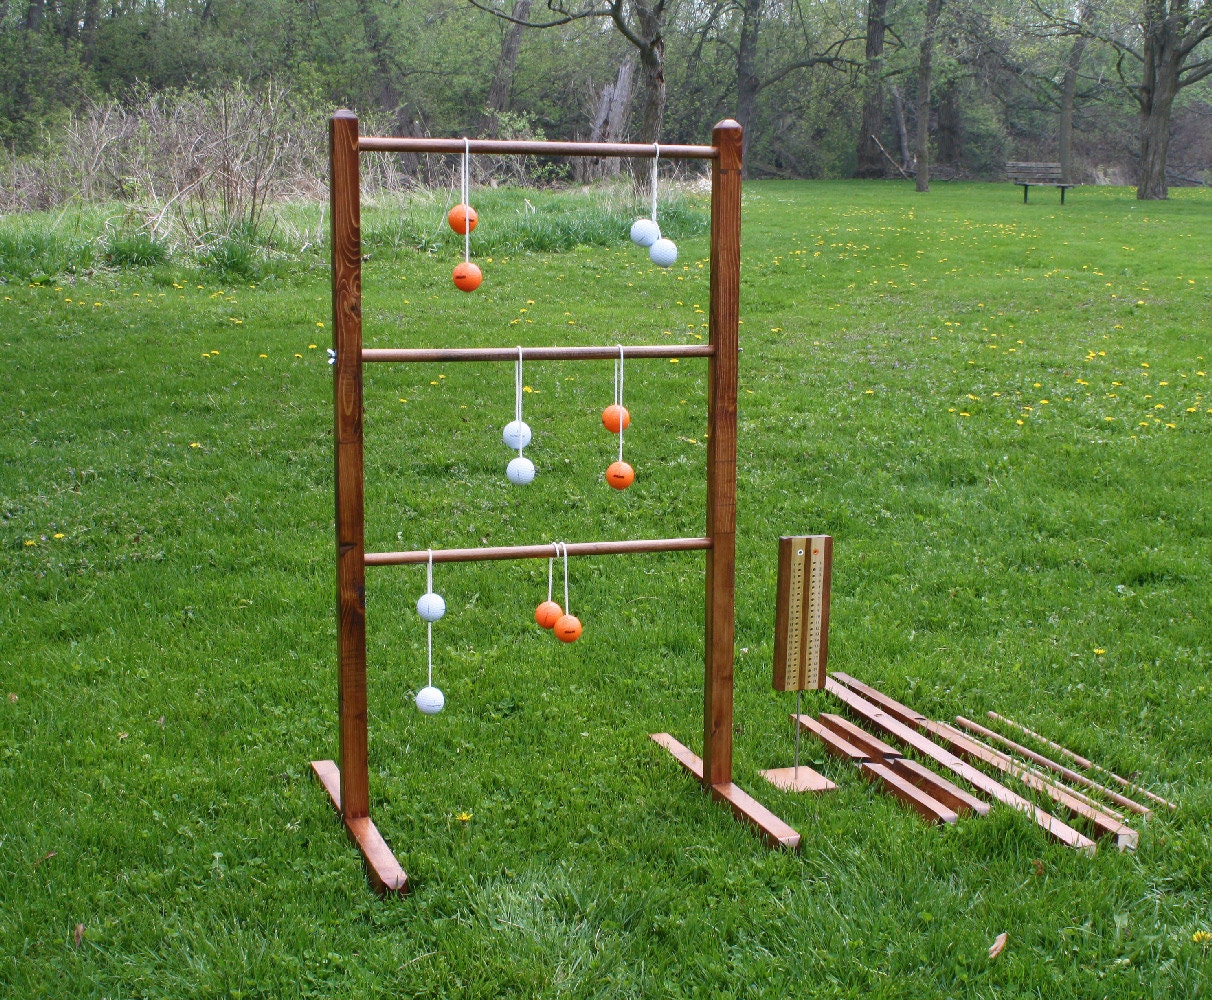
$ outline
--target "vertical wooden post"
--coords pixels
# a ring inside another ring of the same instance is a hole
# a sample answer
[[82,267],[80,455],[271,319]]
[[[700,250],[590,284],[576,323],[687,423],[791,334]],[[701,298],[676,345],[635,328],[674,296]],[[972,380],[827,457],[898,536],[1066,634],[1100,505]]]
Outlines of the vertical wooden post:
[[369,816],[366,666],[364,535],[363,404],[362,369],[360,207],[358,119],[351,111],[337,111],[330,122],[330,219],[334,365],[334,427],[340,752],[340,808],[346,821]]
[[731,783],[732,777],[737,411],[742,126],[730,119],[719,122],[713,130],[713,142],[720,154],[713,162],[710,294],[710,343],[716,348],[708,366],[708,422],[706,534],[714,541],[706,556],[704,725],[702,781],[707,787]]

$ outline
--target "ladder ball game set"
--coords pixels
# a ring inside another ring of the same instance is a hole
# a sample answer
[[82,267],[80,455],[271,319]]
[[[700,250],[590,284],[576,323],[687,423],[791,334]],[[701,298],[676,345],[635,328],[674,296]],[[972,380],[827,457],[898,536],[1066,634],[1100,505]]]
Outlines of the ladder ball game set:
[[[332,272],[338,677],[339,760],[312,761],[313,769],[364,857],[371,886],[380,893],[408,891],[409,879],[370,817],[367,716],[366,567],[425,564],[427,585],[415,608],[427,627],[428,676],[414,701],[421,712],[436,716],[446,699],[433,680],[433,625],[445,615],[445,600],[434,589],[434,563],[548,558],[548,595],[535,609],[535,622],[565,644],[578,640],[583,626],[569,605],[568,557],[701,550],[705,560],[703,727],[701,757],[668,733],[650,734],[712,795],[774,847],[799,848],[800,835],[732,781],[736,461],[742,129],[730,119],[716,125],[710,146],[378,137],[360,135],[357,116],[341,110],[330,121],[330,209]],[[485,277],[471,258],[471,235],[479,220],[468,195],[471,154],[651,158],[651,212],[631,225],[630,238],[661,268],[676,263],[678,247],[658,227],[658,159],[707,160],[711,167],[709,335],[707,344],[367,349],[362,343],[359,155],[365,152],[461,154],[461,202],[449,211],[446,222],[464,239],[463,258],[451,275],[456,290],[473,294]],[[537,474],[524,452],[533,434],[523,418],[523,365],[530,360],[610,360],[614,366],[614,400],[602,413],[603,427],[618,438],[618,457],[603,473],[609,487],[622,491],[634,483],[635,469],[624,460],[624,433],[632,421],[623,399],[626,360],[701,358],[708,364],[705,532],[701,537],[566,542],[481,548],[367,552],[364,545],[363,364],[511,361],[515,368],[515,412],[501,433],[506,447],[517,452],[504,469],[510,483],[525,488]],[[1142,816],[1150,809],[975,723],[957,719],[967,733],[927,719],[845,674],[827,675],[829,603],[833,545],[827,534],[779,539],[773,684],[777,691],[796,691],[794,766],[761,772],[769,782],[787,792],[826,792],[835,784],[800,762],[800,731],[813,733],[830,753],[858,764],[864,776],[933,822],[954,822],[960,813],[985,814],[988,804],[840,716],[822,713],[817,721],[800,713],[803,690],[828,690],[868,724],[956,774],[990,798],[1027,812],[1057,840],[1092,853],[1094,842],[988,776],[976,764],[990,766],[1049,796],[1124,848],[1136,846],[1136,832],[1092,791]],[[1098,766],[991,712],[992,718],[1025,732],[1090,771]],[[1061,774],[1085,789],[1063,788],[1033,764]],[[1171,804],[1100,768],[1100,773],[1171,808]],[[979,741],[972,733],[1000,741],[1013,757]],[[563,568],[563,594],[554,591],[557,563]]]

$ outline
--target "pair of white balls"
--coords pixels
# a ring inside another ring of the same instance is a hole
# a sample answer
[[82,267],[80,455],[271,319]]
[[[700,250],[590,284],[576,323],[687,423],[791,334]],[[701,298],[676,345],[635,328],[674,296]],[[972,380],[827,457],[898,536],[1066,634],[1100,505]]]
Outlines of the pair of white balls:
[[[529,444],[532,438],[531,428],[523,421],[514,419],[503,428],[502,437],[506,445],[512,449],[521,450]],[[526,457],[520,455],[509,462],[506,470],[509,481],[515,485],[526,485],[534,480],[536,472],[534,464]]]
[[[419,598],[416,606],[419,616],[428,623],[436,622],[444,616],[446,609],[445,600],[437,593],[428,591]],[[445,700],[443,693],[437,688],[431,685],[418,692],[415,698],[416,707],[424,714],[433,715],[443,710]]]
[[676,261],[679,254],[676,245],[672,240],[662,237],[657,223],[653,219],[642,218],[636,220],[631,227],[630,236],[633,242],[649,249],[650,259],[660,267],[671,267]]

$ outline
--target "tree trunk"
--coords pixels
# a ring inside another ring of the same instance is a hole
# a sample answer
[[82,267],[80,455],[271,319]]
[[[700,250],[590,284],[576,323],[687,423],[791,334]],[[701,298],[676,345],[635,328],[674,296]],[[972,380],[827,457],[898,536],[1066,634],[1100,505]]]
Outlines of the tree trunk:
[[[524,25],[516,23],[509,23],[502,43],[501,52],[487,98],[487,105],[490,119],[493,112],[501,112],[509,109],[513,78],[524,29]],[[533,0],[514,0],[512,17],[518,21],[525,21],[529,18]]]
[[883,52],[886,29],[886,13],[888,0],[869,0],[865,58],[865,98],[857,147],[856,178],[870,178],[886,176],[885,157],[876,140],[883,130],[884,109]]
[[[633,30],[626,24],[623,0],[617,0],[611,4],[611,17],[624,35],[636,46],[640,59],[642,98],[640,127],[636,142],[651,144],[659,142],[667,98],[664,71],[664,58],[665,46],[662,21],[664,14],[663,0],[648,5],[637,0],[632,0],[639,31]],[[650,192],[650,164],[647,160],[632,158],[632,169],[635,186],[640,196],[645,198]]]
[[[1069,52],[1062,87],[1058,143],[1058,155],[1063,183],[1073,183],[1073,124],[1078,76],[1087,40],[1085,35],[1079,33],[1075,38]],[[1091,2],[1084,0],[1078,12],[1079,24],[1086,25],[1091,17]]]
[[[590,133],[590,142],[621,142],[625,137],[628,110],[630,106],[634,61],[629,58],[621,63],[615,79],[602,87]],[[574,162],[574,171],[578,181],[583,183],[604,176],[617,176],[621,168],[620,158],[577,157]]]
[[926,0],[925,24],[921,43],[918,78],[916,151],[917,160],[916,191],[929,192],[929,129],[930,95],[934,41],[942,0]]
[[913,162],[904,111],[904,102],[899,87],[895,85],[891,88],[894,100],[894,114],[901,159],[901,171],[908,174],[913,167]]
[[95,60],[95,48],[99,17],[100,0],[85,0],[82,36],[82,58],[85,65],[91,67]]
[[1165,200],[1168,196],[1168,187],[1166,179],[1166,169],[1170,131],[1170,120],[1173,102],[1178,90],[1176,67],[1171,70],[1164,69],[1157,76],[1150,93],[1148,103],[1141,111],[1141,158],[1136,198],[1140,200]]
[[953,79],[949,79],[941,89],[938,100],[937,123],[937,158],[939,163],[956,165],[962,163],[964,150],[964,132],[958,83]]
[[758,39],[765,0],[743,0],[741,29],[737,49],[737,103],[736,107],[737,121],[743,126],[743,175],[748,175],[748,153],[755,131],[754,126],[757,98],[760,87],[760,79],[758,73]]
[[45,0],[31,0],[28,6],[25,22],[26,31],[35,32],[39,30],[41,26],[45,7]]

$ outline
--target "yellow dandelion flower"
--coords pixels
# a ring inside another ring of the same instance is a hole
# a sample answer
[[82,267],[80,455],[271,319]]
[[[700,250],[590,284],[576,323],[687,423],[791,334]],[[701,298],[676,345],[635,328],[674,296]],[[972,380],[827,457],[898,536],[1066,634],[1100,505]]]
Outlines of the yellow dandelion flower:
[[267,354],[263,353],[259,354],[260,359],[261,358],[267,358],[268,356]]
[[461,823],[468,823],[473,817],[473,813],[464,811],[460,813],[456,816],[456,820]]
[[324,327],[324,323],[321,321],[317,321],[315,326],[322,328]]
[[299,353],[295,353],[294,356],[297,359],[301,359],[302,355]]
[[317,345],[313,343],[308,345],[308,349],[317,349]]
[[1095,648],[1094,651],[1095,654],[1101,656],[1106,653],[1106,648]]
[[60,532],[53,534],[53,538],[57,539],[61,539],[65,537],[65,533]]
[[199,448],[201,447],[200,443],[196,442],[191,442],[189,446],[191,448]]
[[25,540],[24,545],[28,547],[36,546],[37,542],[38,541],[31,539]]
[[1198,930],[1192,936],[1192,942],[1199,944],[1207,944],[1212,941],[1212,932],[1205,930]]

